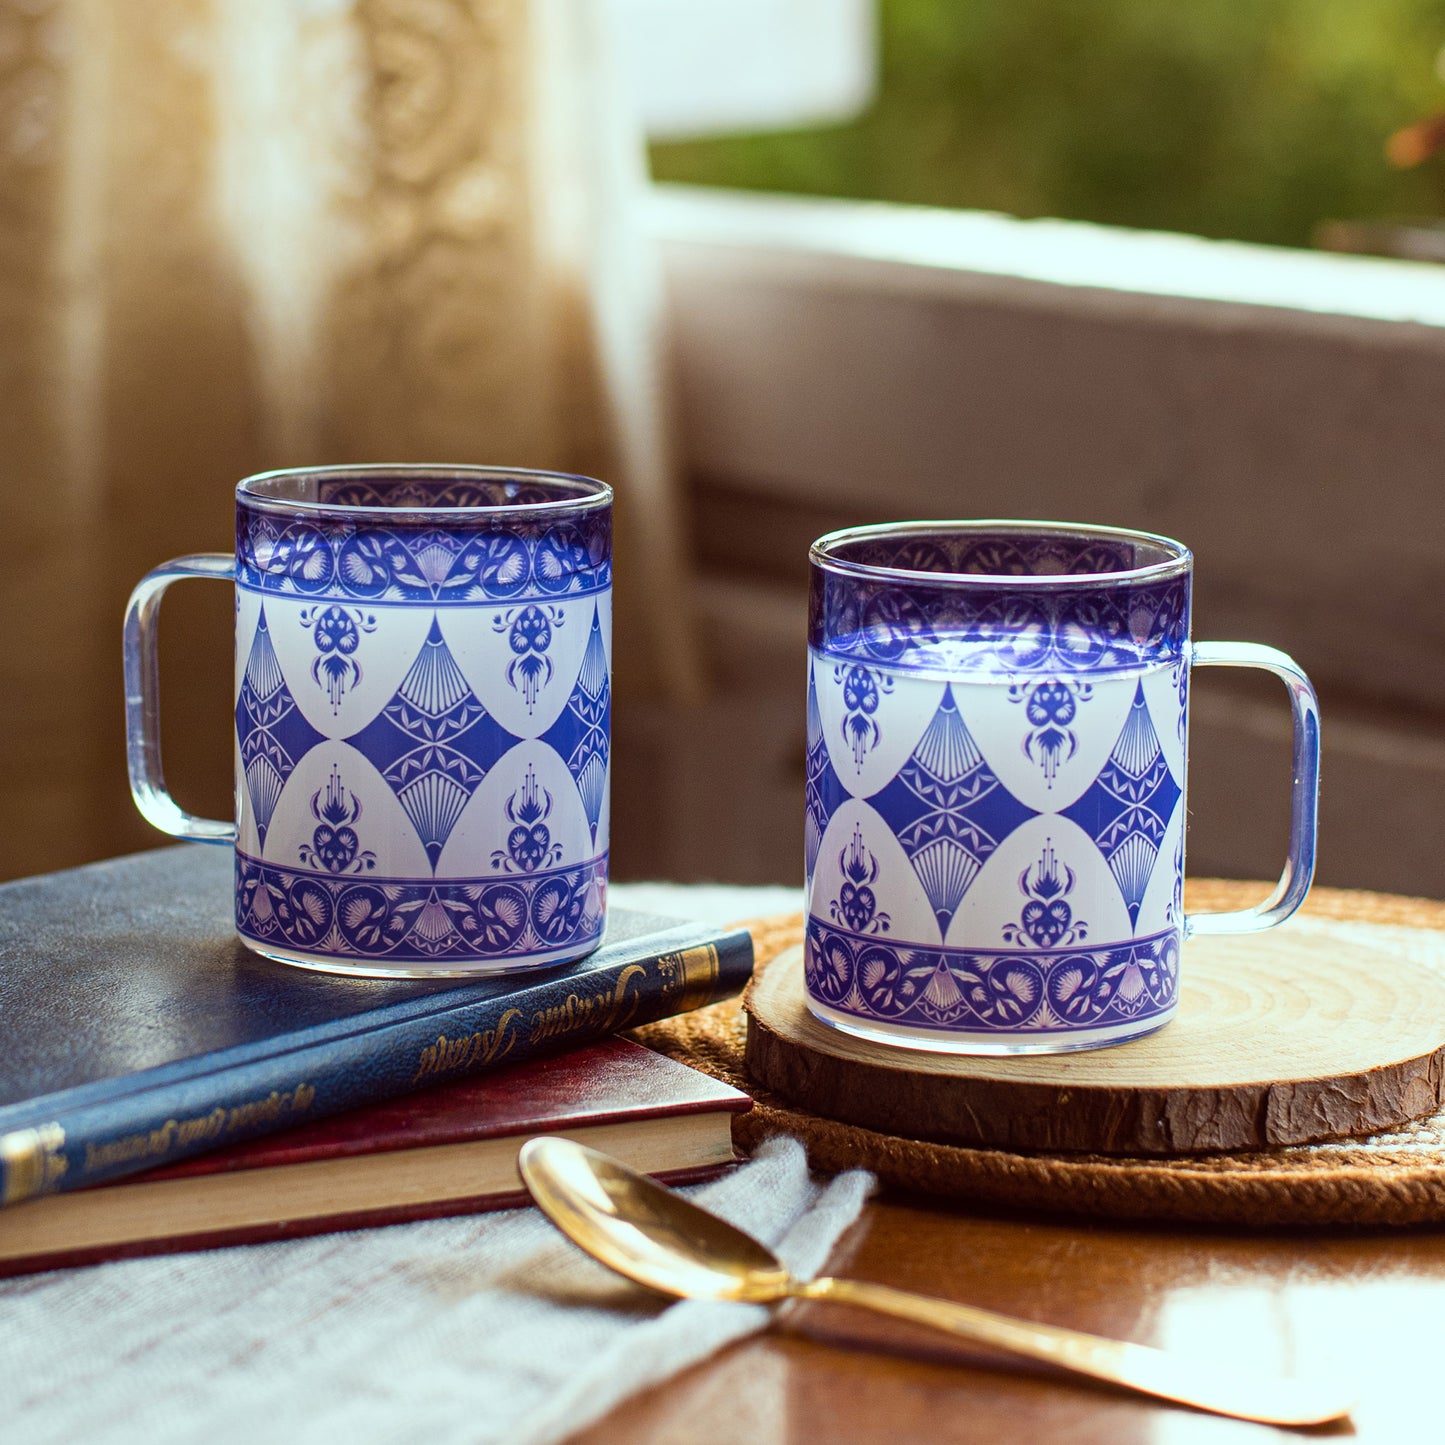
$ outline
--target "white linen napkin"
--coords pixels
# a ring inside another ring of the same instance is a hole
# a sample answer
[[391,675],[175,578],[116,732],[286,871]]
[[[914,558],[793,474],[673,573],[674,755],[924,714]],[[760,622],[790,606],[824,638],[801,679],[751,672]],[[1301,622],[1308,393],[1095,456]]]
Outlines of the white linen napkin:
[[[246,1445],[278,1438],[300,1445],[381,1445],[426,1440],[429,1445],[551,1445],[607,1414],[618,1402],[766,1326],[770,1313],[759,1306],[660,1301],[586,1259],[531,1209],[237,1248],[129,1261],[0,1281],[0,1395],[6,1401],[4,1439],[25,1445],[84,1440],[90,1445],[205,1441],[207,1445]],[[779,1138],[731,1175],[685,1192],[773,1246],[800,1277],[815,1275],[872,1190],[872,1176],[854,1171],[824,1185],[810,1179],[800,1144]]]

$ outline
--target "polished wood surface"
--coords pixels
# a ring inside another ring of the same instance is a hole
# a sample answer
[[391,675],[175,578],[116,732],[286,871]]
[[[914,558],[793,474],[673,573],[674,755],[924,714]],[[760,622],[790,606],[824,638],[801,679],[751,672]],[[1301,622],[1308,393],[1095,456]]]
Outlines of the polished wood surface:
[[802,946],[788,949],[761,968],[745,993],[747,1072],[754,1081],[813,1114],[889,1134],[967,1147],[1166,1156],[1289,1146],[1389,1129],[1440,1109],[1445,1037],[1445,942],[1430,934],[1433,963],[1405,957],[1393,935],[1388,948],[1361,941],[1357,927],[1326,918],[1307,918],[1274,932],[1191,939],[1182,949],[1179,1012],[1167,1028],[1116,1047],[1008,1057],[937,1053],[872,1043],[821,1023],[807,1007]]
[[1383,1445],[1443,1438],[1445,1414],[1437,1386],[1445,1302],[1445,1230],[1255,1234],[1223,1229],[1152,1229],[963,1210],[894,1195],[874,1201],[829,1261],[837,1272],[1262,1370],[1351,1378],[1361,1397],[1352,1424],[1296,1432],[1233,1421],[1138,1399],[1032,1367],[988,1358],[923,1332],[816,1304],[796,1308],[770,1331],[625,1404],[578,1440],[585,1445],[850,1445],[854,1442],[1066,1442],[1079,1445],[1238,1445],[1273,1438],[1340,1436]]

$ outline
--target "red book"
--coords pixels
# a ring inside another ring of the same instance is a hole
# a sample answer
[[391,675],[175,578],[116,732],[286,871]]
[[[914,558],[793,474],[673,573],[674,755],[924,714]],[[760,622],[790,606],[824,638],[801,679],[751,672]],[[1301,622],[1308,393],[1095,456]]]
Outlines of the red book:
[[731,1119],[751,1106],[747,1095],[628,1040],[612,1038],[571,1052],[497,1070],[103,1184],[15,1205],[0,1212],[0,1276],[125,1257],[239,1244],[506,1208],[528,1202],[515,1167],[520,1144],[537,1134],[561,1134],[602,1150],[667,1182],[689,1182],[715,1173],[732,1161]]

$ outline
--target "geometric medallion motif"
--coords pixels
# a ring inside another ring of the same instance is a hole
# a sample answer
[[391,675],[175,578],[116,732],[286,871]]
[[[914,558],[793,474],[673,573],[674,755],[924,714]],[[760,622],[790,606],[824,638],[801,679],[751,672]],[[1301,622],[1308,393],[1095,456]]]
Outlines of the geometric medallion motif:
[[1109,866],[1126,903],[1132,926],[1137,926],[1138,917],[1162,840],[1182,793],[1165,761],[1140,683],[1127,719],[1108,761],[1094,783],[1073,805],[1061,811],[1092,837]]
[[476,699],[445,642],[435,616],[424,645],[395,694],[373,721],[346,741],[370,760],[390,785],[414,826],[434,869],[451,832],[472,794],[495,764],[519,739],[501,727]]
[[973,880],[988,859],[1014,830],[1037,814],[1008,791],[986,762],[963,721],[948,685],[933,718],[909,760],[888,784],[868,800],[890,825],[918,875],[943,934]]
[[589,824],[594,845],[605,797],[609,756],[610,702],[607,662],[596,608],[576,684],[561,714],[542,739],[562,757],[577,786]]
[[324,738],[306,720],[286,684],[270,638],[263,607],[249,656],[235,713],[238,740],[245,778],[262,847],[278,798],[286,782],[306,752]]

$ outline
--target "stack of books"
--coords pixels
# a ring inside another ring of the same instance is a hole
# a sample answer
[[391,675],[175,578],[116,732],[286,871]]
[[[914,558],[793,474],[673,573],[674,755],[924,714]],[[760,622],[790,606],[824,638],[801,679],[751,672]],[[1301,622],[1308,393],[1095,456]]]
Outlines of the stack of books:
[[230,932],[230,855],[193,844],[0,886],[0,1275],[129,1255],[254,1241],[510,1206],[525,1201],[514,1165],[519,1143],[538,1133],[566,1133],[672,1182],[701,1177],[732,1160],[730,1119],[750,1105],[747,1096],[614,1034],[736,993],[752,970],[750,935],[612,909],[603,946],[577,965],[509,978],[429,981],[355,980],[299,970],[251,955]]

